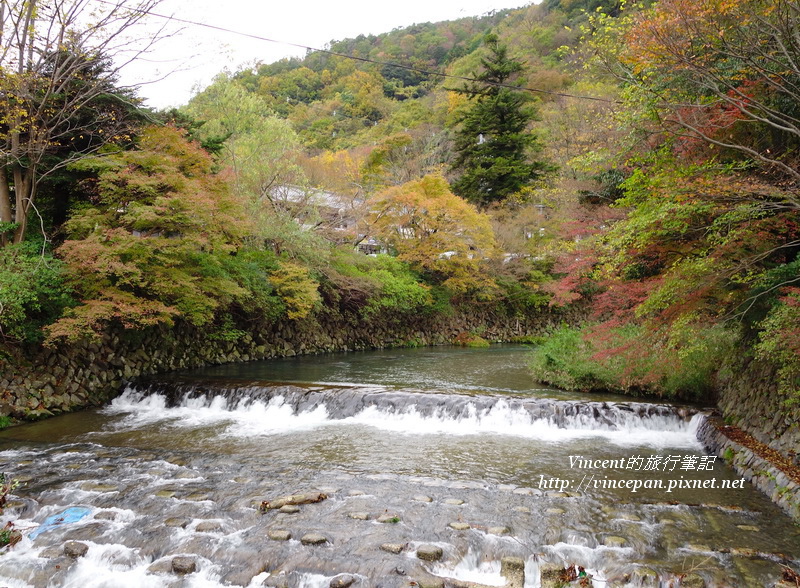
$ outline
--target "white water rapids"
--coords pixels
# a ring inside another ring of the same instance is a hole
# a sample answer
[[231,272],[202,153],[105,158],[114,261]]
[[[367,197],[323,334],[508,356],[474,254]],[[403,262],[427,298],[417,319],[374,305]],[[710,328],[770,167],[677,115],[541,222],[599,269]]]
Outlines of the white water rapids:
[[[134,428],[156,424],[175,428],[218,427],[222,436],[245,438],[311,430],[322,427],[360,425],[401,434],[418,435],[506,435],[554,443],[596,437],[619,446],[647,446],[655,448],[670,448],[701,449],[694,432],[703,418],[699,413],[687,420],[674,412],[650,414],[627,410],[616,410],[614,405],[605,405],[604,420],[589,412],[567,415],[560,412],[549,415],[530,411],[523,405],[512,406],[507,399],[500,398],[487,406],[480,406],[468,399],[464,400],[457,415],[446,405],[436,406],[426,414],[412,402],[402,406],[379,402],[380,392],[372,388],[370,398],[374,403],[359,409],[351,415],[333,416],[325,402],[301,411],[280,394],[264,399],[243,398],[231,405],[229,398],[221,394],[185,395],[172,407],[164,394],[145,394],[129,388],[104,411],[110,415],[125,415],[115,427]],[[567,400],[558,404],[570,404]]]

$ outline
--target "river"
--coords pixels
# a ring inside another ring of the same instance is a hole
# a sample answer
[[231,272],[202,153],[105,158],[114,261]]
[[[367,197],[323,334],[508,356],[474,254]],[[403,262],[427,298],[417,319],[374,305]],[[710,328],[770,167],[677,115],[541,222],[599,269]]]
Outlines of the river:
[[[719,460],[708,456],[694,436],[703,408],[638,401],[629,397],[581,395],[535,386],[526,372],[527,348],[504,344],[486,349],[424,348],[299,357],[209,368],[151,378],[132,384],[108,406],[16,427],[0,432],[0,470],[24,483],[14,491],[0,522],[12,521],[24,538],[0,557],[0,584],[9,587],[180,587],[255,586],[326,587],[349,574],[360,587],[425,585],[439,576],[446,585],[466,581],[501,586],[500,559],[511,556],[525,561],[525,587],[536,587],[558,568],[584,569],[589,586],[677,586],[681,578],[702,578],[708,586],[768,586],[781,576],[783,564],[797,568],[800,556],[800,531],[790,518]],[[321,501],[262,512],[261,503],[297,493],[312,494]],[[441,560],[428,562],[416,556],[421,545],[441,548]],[[73,540],[88,548],[84,556],[65,556],[64,545]],[[184,576],[175,571],[175,557],[192,566]],[[301,540],[315,533],[324,543],[306,546]]]

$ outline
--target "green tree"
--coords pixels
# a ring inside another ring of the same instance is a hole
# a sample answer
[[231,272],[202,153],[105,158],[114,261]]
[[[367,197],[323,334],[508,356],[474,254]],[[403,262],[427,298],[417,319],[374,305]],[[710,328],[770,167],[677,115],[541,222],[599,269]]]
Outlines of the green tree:
[[[69,238],[57,251],[63,259],[81,303],[47,329],[50,340],[93,337],[112,322],[129,328],[140,328],[155,324],[170,324],[176,316],[196,326],[210,325],[217,313],[234,304],[246,305],[252,293],[252,284],[243,285],[237,270],[237,251],[249,227],[244,208],[221,176],[212,174],[212,159],[200,147],[185,140],[181,132],[171,127],[150,127],[142,132],[139,149],[85,160],[80,164],[85,167],[95,166],[98,174],[97,206],[80,210],[66,223]],[[262,282],[267,279],[265,267]]]
[[501,43],[496,35],[490,34],[483,39],[489,53],[480,60],[484,71],[472,75],[478,81],[458,91],[469,96],[471,104],[461,116],[455,139],[456,156],[452,169],[462,173],[452,186],[454,192],[480,206],[504,200],[550,170],[550,166],[542,161],[531,161],[530,157],[540,149],[536,136],[527,128],[536,116],[528,95],[514,88],[514,78],[524,70],[522,62],[509,57],[507,47]]
[[213,84],[192,99],[184,111],[190,116],[204,122],[195,135],[204,142],[221,141],[220,161],[230,170],[233,190],[245,207],[253,224],[250,242],[254,239],[260,245],[249,244],[258,247],[264,247],[312,262],[327,248],[312,232],[304,230],[296,219],[311,227],[317,224],[319,215],[303,171],[296,161],[300,147],[299,139],[287,120],[279,118],[261,96],[249,92],[236,80],[223,73],[216,77]]
[[190,115],[204,122],[196,134],[201,140],[222,139],[224,143],[221,152],[222,162],[232,170],[235,190],[239,196],[245,199],[268,201],[273,198],[275,188],[282,185],[303,183],[302,171],[294,162],[294,156],[299,147],[298,138],[287,121],[276,116],[264,99],[247,91],[238,82],[221,73],[208,88],[192,98],[185,111]]

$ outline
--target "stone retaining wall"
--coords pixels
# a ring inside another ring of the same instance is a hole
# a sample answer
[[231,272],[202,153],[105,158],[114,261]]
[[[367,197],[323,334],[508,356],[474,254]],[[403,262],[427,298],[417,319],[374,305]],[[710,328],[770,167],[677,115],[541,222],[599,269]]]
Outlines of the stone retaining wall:
[[726,423],[732,424],[748,432],[758,440],[794,460],[800,466],[800,399],[793,399],[778,391],[776,371],[774,366],[748,359],[743,359],[740,364],[729,370],[719,377],[717,404],[723,414]]
[[330,315],[307,321],[286,321],[255,329],[234,341],[216,340],[200,330],[183,324],[170,328],[154,328],[143,331],[127,331],[121,328],[105,333],[101,341],[66,344],[51,349],[43,348],[29,350],[27,355],[0,363],[0,414],[22,419],[35,419],[104,403],[121,392],[124,382],[137,376],[223,363],[238,362],[293,355],[392,347],[450,344],[459,333],[473,332],[491,341],[508,341],[514,338],[539,333],[569,318],[563,314],[547,311],[524,318],[510,317],[479,309],[463,309],[452,314],[423,314],[415,316],[385,316],[366,321],[356,316]]
[[705,419],[698,429],[697,436],[706,449],[722,458],[747,480],[764,493],[796,520],[800,520],[800,485],[790,479],[781,471],[766,460],[757,455],[748,448],[730,439],[724,434],[722,421],[715,417],[710,417]]

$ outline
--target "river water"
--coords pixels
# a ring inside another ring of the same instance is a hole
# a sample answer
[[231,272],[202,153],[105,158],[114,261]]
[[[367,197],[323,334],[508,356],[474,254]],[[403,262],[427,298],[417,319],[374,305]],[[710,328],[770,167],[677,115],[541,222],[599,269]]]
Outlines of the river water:
[[[587,586],[670,586],[702,577],[708,586],[768,586],[800,561],[800,531],[791,520],[723,463],[706,455],[694,436],[703,408],[642,402],[626,397],[578,395],[535,386],[526,372],[527,350],[520,346],[494,346],[488,349],[430,348],[311,356],[217,367],[153,378],[132,384],[108,406],[18,427],[0,433],[0,471],[21,481],[0,522],[12,521],[24,538],[0,557],[0,585],[11,587],[177,587],[257,586],[324,587],[347,573],[362,587],[423,585],[440,576],[448,586],[467,580],[501,586],[500,559],[511,555],[525,560],[526,587],[540,586],[540,575],[554,568],[581,566],[590,577]],[[325,494],[324,500],[284,511],[259,509],[262,502],[297,493]],[[439,562],[425,562],[415,555],[421,544],[441,547],[443,555]],[[174,557],[187,557],[196,570],[183,576],[172,569]],[[65,556],[64,545],[75,540],[89,547],[84,556]],[[323,545],[305,545],[300,540],[309,533],[322,535]],[[395,544],[399,554],[380,549],[383,544]]]

